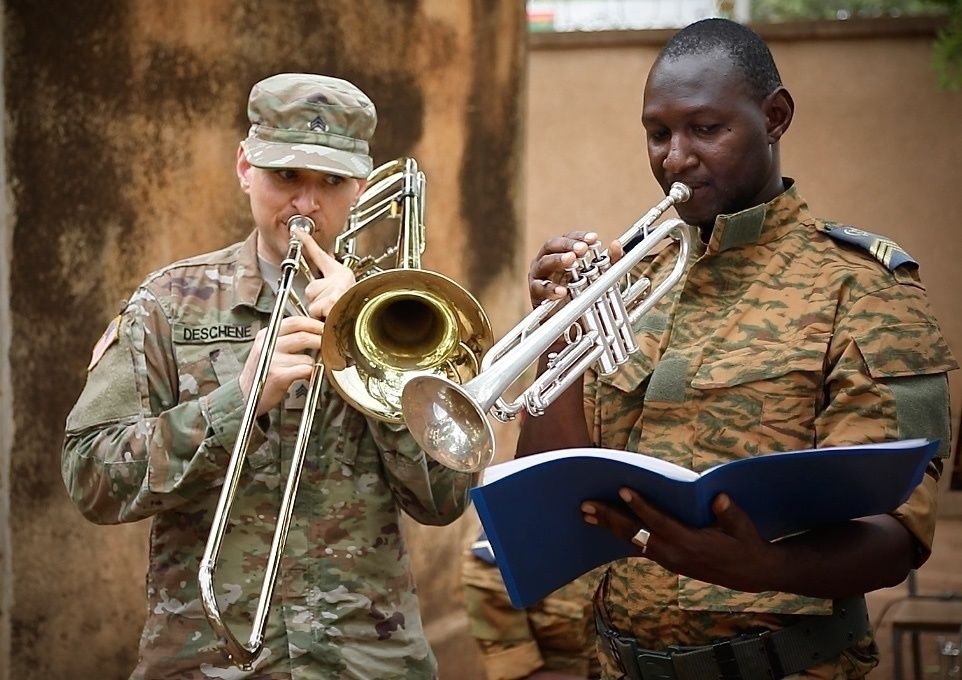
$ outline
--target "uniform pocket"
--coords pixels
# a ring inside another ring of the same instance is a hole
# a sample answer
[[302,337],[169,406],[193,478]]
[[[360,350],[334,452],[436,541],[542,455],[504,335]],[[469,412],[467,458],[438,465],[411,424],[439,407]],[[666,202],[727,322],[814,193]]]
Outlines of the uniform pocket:
[[[828,335],[809,336],[791,345],[767,345],[746,347],[730,353],[706,357],[694,375],[691,385],[695,392],[697,440],[709,451],[721,458],[746,457],[771,452],[813,447],[815,439],[814,426],[815,415],[820,405],[824,379],[824,363],[828,345]],[[719,461],[710,454],[708,463],[713,464]]]
[[[178,378],[178,400],[182,402],[195,400],[208,394],[219,387],[238,378],[243,367],[243,362],[235,352],[235,345],[231,343],[213,343],[209,344],[174,344]],[[256,448],[249,448],[245,459],[252,469],[260,470],[276,462],[277,458],[275,448],[270,441],[266,441]],[[229,446],[225,446],[230,453],[233,443]]]
[[935,323],[919,322],[877,327],[854,335],[855,342],[865,361],[870,374],[874,379],[880,379],[946,372],[959,367]]
[[176,358],[177,370],[178,402],[191,401],[208,394],[221,384],[214,367],[212,355],[216,358],[221,351],[231,351],[227,348],[210,345],[175,345],[174,352]]

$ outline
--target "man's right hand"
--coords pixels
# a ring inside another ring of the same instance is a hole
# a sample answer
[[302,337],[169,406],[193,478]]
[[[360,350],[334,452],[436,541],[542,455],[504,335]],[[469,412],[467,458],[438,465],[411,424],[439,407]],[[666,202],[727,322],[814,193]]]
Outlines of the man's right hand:
[[[591,245],[598,241],[598,236],[595,232],[573,231],[558,237],[552,237],[545,242],[530,265],[528,274],[529,292],[532,305],[536,309],[543,301],[563,299],[567,293],[566,285],[570,280],[570,275],[566,272],[567,268],[573,265],[577,257],[583,256]],[[623,246],[616,240],[609,245],[608,253],[614,263],[623,256]]]
[[[317,319],[300,316],[293,316],[282,319],[276,345],[263,390],[255,412],[257,416],[267,413],[284,399],[291,385],[298,380],[309,380],[313,371],[314,362],[307,352],[314,353],[320,349],[324,323]],[[251,351],[244,365],[239,379],[242,392],[246,402],[252,392],[256,368],[263,350],[266,329],[262,329],[255,337]]]
[[325,251],[310,237],[300,232],[295,232],[295,236],[299,238],[303,245],[303,256],[320,272],[321,276],[308,284],[306,291],[308,299],[307,304],[310,317],[324,321],[334,305],[346,291],[352,287],[356,281],[353,270],[342,264],[334,257]]
[[533,309],[546,300],[556,300],[563,299],[567,292],[565,287],[570,278],[566,271],[578,258],[586,253],[589,245],[597,240],[597,236],[594,232],[572,231],[562,236],[549,238],[542,246],[530,265],[528,275],[529,293]]

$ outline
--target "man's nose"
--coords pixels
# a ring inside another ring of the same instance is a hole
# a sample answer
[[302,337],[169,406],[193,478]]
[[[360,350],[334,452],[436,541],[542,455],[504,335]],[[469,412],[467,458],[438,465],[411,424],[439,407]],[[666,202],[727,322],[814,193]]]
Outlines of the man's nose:
[[666,155],[662,162],[663,168],[667,171],[674,174],[678,174],[687,167],[693,164],[694,158],[691,148],[684,136],[680,135],[672,135]]
[[320,205],[319,189],[309,184],[305,184],[298,190],[293,199],[293,204],[300,214],[309,214],[317,210]]

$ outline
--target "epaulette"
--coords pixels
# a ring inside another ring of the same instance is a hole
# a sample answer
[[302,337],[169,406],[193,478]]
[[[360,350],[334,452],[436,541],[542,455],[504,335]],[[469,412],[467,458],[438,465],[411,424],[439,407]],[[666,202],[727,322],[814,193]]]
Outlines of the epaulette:
[[903,265],[912,265],[917,267],[918,263],[894,241],[889,238],[844,225],[825,226],[825,231],[833,240],[855,246],[869,253],[891,271]]
[[475,557],[491,565],[496,565],[496,558],[489,541],[486,536],[485,532],[482,530],[477,540],[471,545],[471,551]]

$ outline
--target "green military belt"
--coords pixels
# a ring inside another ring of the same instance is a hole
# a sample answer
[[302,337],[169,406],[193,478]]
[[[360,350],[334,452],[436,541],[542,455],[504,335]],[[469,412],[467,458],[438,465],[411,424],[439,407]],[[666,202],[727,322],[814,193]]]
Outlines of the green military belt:
[[798,673],[812,666],[835,659],[845,650],[858,642],[870,628],[864,595],[834,601],[832,616],[814,615],[801,616],[798,622],[781,630],[742,635],[708,645],[691,647],[672,646],[666,651],[647,650],[639,646],[634,638],[623,636],[613,627],[603,602],[602,592],[607,590],[607,572],[594,597],[595,622],[599,635],[623,673],[630,680],[775,680]]

